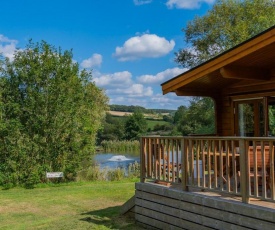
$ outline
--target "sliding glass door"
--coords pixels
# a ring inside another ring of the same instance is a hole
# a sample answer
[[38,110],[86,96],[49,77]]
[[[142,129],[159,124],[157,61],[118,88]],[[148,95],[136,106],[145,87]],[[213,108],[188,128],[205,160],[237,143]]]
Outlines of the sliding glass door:
[[[263,100],[262,100],[256,99],[258,100],[252,100],[240,101],[234,102],[235,125],[235,135],[240,136],[245,136],[250,137],[257,136],[257,137],[261,136],[265,136],[265,113]],[[274,128],[274,135],[275,133],[275,126]]]

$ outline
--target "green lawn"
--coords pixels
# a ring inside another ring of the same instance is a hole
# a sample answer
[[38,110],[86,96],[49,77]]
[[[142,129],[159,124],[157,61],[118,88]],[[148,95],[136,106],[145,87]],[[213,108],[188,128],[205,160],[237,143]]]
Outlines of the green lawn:
[[77,230],[88,229],[142,229],[134,224],[133,220],[119,214],[121,205],[134,195],[134,182],[128,180],[119,182],[96,182],[74,183],[54,187],[46,186],[42,188],[29,189],[15,188],[8,190],[0,190],[0,230],[5,229],[9,230],[16,229],[45,229],[58,230],[62,229],[66,230],[71,229]]
[[168,124],[170,123],[165,121],[159,120],[146,120],[147,122],[147,128],[153,129],[155,125],[158,125],[156,124],[163,125]]

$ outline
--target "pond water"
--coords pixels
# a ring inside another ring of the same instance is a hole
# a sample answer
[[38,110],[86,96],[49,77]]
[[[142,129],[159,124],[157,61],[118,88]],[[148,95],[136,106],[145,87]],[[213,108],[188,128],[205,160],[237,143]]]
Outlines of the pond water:
[[94,158],[95,162],[99,165],[101,169],[107,168],[112,169],[120,168],[123,169],[128,169],[129,165],[134,163],[137,162],[139,163],[140,162],[140,158],[138,154],[125,153],[97,153]]

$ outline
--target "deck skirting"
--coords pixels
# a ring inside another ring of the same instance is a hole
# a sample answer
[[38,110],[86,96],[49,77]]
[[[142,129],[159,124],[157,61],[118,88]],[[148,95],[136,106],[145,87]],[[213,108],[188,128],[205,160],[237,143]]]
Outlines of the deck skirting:
[[268,229],[275,229],[275,209],[260,206],[252,204],[246,204],[236,200],[218,196],[210,195],[205,195],[201,193],[187,192],[155,184],[147,183],[136,183],[135,202],[135,218],[137,222],[145,226],[157,229],[197,229],[201,230],[208,229],[232,229],[236,230],[247,229],[257,229],[261,230]]

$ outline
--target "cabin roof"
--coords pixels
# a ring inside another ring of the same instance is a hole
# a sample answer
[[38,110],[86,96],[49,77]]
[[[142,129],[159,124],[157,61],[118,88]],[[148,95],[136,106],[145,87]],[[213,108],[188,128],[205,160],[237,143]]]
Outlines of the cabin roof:
[[174,92],[178,95],[183,96],[211,96],[222,93],[227,94],[230,90],[231,87],[240,87],[243,85],[253,85],[264,84],[275,77],[275,25],[267,30],[236,46],[212,59],[161,84],[163,93],[166,94],[170,92]]

